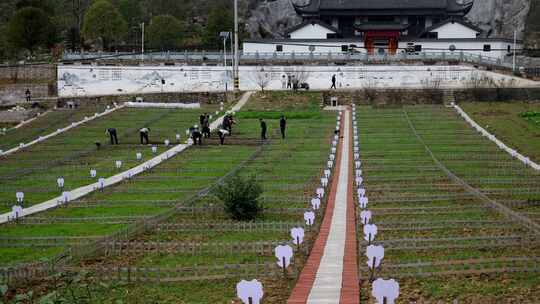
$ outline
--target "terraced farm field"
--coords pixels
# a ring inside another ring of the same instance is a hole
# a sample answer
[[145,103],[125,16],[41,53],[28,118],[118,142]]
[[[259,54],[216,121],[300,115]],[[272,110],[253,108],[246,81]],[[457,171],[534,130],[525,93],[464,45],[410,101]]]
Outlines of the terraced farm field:
[[[249,110],[237,113],[238,123],[224,146],[218,146],[216,138],[212,138],[201,147],[193,147],[152,170],[104,191],[95,193],[60,208],[36,215],[0,228],[2,236],[10,240],[3,243],[0,252],[3,267],[36,262],[43,258],[49,258],[47,265],[63,264],[68,266],[56,269],[60,273],[87,273],[83,281],[91,283],[92,302],[86,299],[86,291],[81,282],[72,288],[80,303],[113,303],[120,299],[127,303],[229,303],[235,296],[235,285],[240,277],[255,276],[265,282],[270,303],[284,303],[307,248],[303,248],[285,280],[280,270],[275,266],[274,247],[290,240],[290,228],[304,225],[303,214],[316,188],[329,151],[335,123],[335,113],[321,111],[318,105],[307,100],[300,107],[293,107],[285,101],[283,108],[277,107],[271,112],[264,111],[260,95],[249,101]],[[264,192],[261,200],[265,208],[263,215],[254,222],[238,222],[230,219],[210,190],[218,182],[233,173],[255,177],[262,185]],[[278,120],[274,119],[276,111],[289,117],[287,139],[281,139]],[[269,140],[263,144],[259,138],[259,117],[266,117],[269,127]],[[34,288],[44,294],[42,282],[36,284]]]
[[[0,213],[8,212],[15,200],[15,193],[22,190],[25,194],[25,207],[46,201],[60,195],[61,191],[57,186],[56,179],[62,176],[65,180],[64,191],[69,191],[78,187],[96,182],[98,178],[105,178],[135,166],[141,162],[136,159],[136,153],[141,152],[145,161],[152,157],[151,147],[140,145],[138,130],[143,127],[151,128],[150,137],[151,143],[158,146],[158,153],[165,151],[164,140],[169,139],[173,145],[176,141],[176,134],[180,134],[185,141],[185,130],[198,122],[198,118],[201,113],[215,111],[218,106],[208,105],[200,109],[194,110],[162,109],[135,109],[125,108],[85,124],[11,155],[0,157],[0,181],[2,185],[0,192]],[[110,145],[106,130],[111,127],[118,129],[119,145]],[[95,178],[90,177],[90,169],[94,169],[98,172]],[[122,167],[119,171],[115,166],[115,161],[122,161]],[[101,142],[101,149],[97,149],[95,142]]]
[[[540,175],[500,150],[492,143],[475,132],[450,109],[437,106],[417,106],[400,109],[377,109],[359,106],[357,115],[366,190],[370,199],[370,208],[374,215],[374,221],[379,227],[376,243],[385,246],[385,256],[378,276],[398,278],[401,288],[400,303],[436,301],[468,303],[537,303],[540,299],[540,256],[538,205],[540,194]],[[370,276],[362,255],[367,244],[362,239],[359,250],[362,279]],[[368,302],[368,284],[364,281],[361,297]]]

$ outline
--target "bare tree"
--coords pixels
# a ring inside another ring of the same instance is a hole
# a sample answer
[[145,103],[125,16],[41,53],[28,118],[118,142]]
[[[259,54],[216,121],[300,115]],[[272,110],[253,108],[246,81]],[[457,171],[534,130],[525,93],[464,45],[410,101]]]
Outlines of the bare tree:
[[271,78],[270,71],[266,71],[263,67],[258,67],[250,73],[250,79],[260,88],[263,93],[265,89],[270,84]]

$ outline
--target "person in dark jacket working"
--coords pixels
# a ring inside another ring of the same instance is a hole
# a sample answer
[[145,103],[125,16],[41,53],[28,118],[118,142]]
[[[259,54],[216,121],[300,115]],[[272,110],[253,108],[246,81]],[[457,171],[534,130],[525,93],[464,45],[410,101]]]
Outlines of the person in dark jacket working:
[[203,136],[201,132],[198,127],[199,126],[195,126],[190,129],[191,136],[195,145],[200,144],[198,145],[202,145],[202,140]]
[[337,89],[336,84],[336,77],[335,73],[332,77],[331,81],[332,83],[331,89]]
[[145,127],[139,130],[140,138],[141,145],[142,144],[149,144],[149,133],[150,129]]
[[111,145],[118,145],[118,141],[117,132],[115,128],[108,128],[106,132],[106,134],[108,134],[110,138],[110,141]]
[[265,121],[261,118],[260,120],[261,134],[261,140],[266,140],[267,138],[267,125]]
[[280,132],[281,130],[282,139],[285,139],[285,135],[286,127],[287,122],[285,117],[283,114],[280,119]]

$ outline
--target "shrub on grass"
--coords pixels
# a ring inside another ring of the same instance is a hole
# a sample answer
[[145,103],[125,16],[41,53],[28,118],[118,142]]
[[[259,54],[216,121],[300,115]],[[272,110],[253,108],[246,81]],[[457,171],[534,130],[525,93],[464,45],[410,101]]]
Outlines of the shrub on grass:
[[238,175],[234,175],[221,185],[214,191],[214,195],[224,203],[226,213],[233,219],[243,221],[248,221],[253,220],[259,216],[263,209],[262,205],[259,201],[259,197],[263,192],[261,185],[256,181],[254,177],[245,178]]

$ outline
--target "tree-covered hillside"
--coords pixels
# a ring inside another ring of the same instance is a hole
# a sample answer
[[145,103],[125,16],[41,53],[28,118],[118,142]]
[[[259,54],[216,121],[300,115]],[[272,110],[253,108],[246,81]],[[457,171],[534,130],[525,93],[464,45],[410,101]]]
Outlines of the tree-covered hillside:
[[[159,50],[168,50],[192,48],[219,48],[221,44],[218,36],[220,31],[232,31],[232,1],[224,0],[58,0],[1,0],[0,5],[0,60],[47,53],[59,54],[63,50],[95,49],[132,51],[140,49],[141,39],[141,25],[144,21],[146,28],[146,49]],[[38,39],[28,39],[29,32]],[[240,8],[245,12],[245,5]]]

